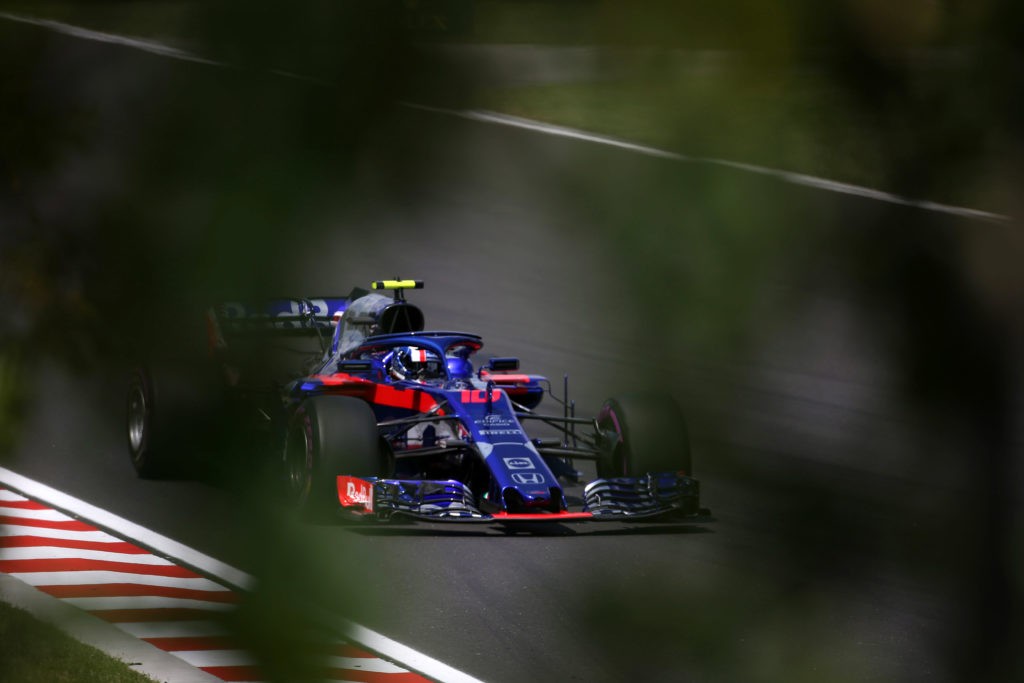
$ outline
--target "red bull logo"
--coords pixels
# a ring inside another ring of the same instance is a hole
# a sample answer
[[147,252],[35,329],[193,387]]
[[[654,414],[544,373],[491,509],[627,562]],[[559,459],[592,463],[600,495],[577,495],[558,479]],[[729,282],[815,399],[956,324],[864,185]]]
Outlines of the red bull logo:
[[337,486],[339,501],[343,508],[360,508],[368,512],[373,512],[373,484],[360,478],[348,476],[337,476]]

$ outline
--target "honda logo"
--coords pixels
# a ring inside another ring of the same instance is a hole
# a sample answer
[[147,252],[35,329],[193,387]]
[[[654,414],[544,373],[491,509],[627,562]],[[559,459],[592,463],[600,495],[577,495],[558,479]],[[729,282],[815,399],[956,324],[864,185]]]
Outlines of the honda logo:
[[512,480],[518,484],[535,485],[544,483],[544,477],[542,474],[535,472],[518,472],[512,474]]

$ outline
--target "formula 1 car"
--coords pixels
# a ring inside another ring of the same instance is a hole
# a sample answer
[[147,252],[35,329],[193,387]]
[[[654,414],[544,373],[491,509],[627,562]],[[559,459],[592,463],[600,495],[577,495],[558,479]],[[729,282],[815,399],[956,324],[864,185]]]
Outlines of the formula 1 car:
[[[461,332],[424,330],[424,313],[405,299],[405,290],[422,288],[419,280],[374,281],[371,291],[356,289],[347,297],[278,300],[262,306],[225,304],[207,311],[208,350],[218,379],[204,398],[215,397],[216,409],[196,408],[197,400],[174,386],[181,373],[161,373],[153,366],[136,369],[129,385],[127,408],[128,445],[134,466],[141,477],[161,476],[181,453],[183,441],[206,433],[195,426],[197,413],[220,425],[230,418],[231,433],[261,432],[287,499],[301,509],[337,512],[343,517],[368,520],[411,519],[490,522],[676,518],[697,519],[707,514],[699,505],[699,482],[693,478],[688,438],[681,413],[671,397],[629,396],[606,401],[594,418],[576,417],[566,378],[564,396],[556,397],[547,378],[520,372],[518,358],[492,357],[474,367],[475,356],[484,345],[480,336]],[[302,338],[314,340],[318,347],[300,355],[300,370],[284,370],[276,379],[267,344]],[[593,460],[598,477],[584,486],[582,496],[566,496],[567,486],[579,483],[574,460]],[[561,408],[551,415],[537,410],[547,396]]]

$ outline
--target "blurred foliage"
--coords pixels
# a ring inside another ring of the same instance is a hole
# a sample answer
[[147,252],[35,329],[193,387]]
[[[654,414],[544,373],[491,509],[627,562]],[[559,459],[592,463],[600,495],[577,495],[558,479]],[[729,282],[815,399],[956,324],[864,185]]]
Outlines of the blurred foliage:
[[5,458],[17,441],[19,431],[26,407],[26,401],[24,381],[24,372],[20,354],[13,348],[2,348],[0,352],[0,463]]
[[[553,119],[679,150],[860,182],[912,198],[961,203],[1019,218],[1024,111],[1022,5],[1011,0],[787,2],[669,0],[640,2],[477,2],[475,35],[457,40],[599,46],[594,82],[475,93],[486,73],[423,48],[422,37],[406,32],[396,3],[324,1],[298,3],[92,3],[47,6],[54,16],[96,28],[174,39],[224,67],[172,62],[139,53],[140,69],[108,61],[38,28],[0,24],[0,302],[7,313],[0,323],[0,439],[12,439],[25,363],[49,354],[78,369],[121,359],[135,351],[125,340],[181,328],[179,314],[225,297],[287,291],[292,258],[324,235],[354,228],[337,221],[334,207],[359,202],[354,177],[369,170],[388,177],[394,203],[413,202],[430,188],[414,188],[424,132],[396,125],[396,103],[408,99],[455,107],[482,100],[516,113],[550,112]],[[601,245],[635,308],[627,322],[655,335],[643,339],[652,357],[731,362],[753,376],[760,348],[802,299],[831,294],[860,307],[859,324],[893,354],[888,361],[904,401],[896,416],[921,419],[897,473],[919,484],[856,493],[808,467],[771,468],[729,443],[751,385],[713,380],[694,387],[680,369],[665,372],[686,391],[702,436],[720,458],[704,470],[754,482],[770,494],[764,508],[776,546],[762,585],[724,575],[664,597],[652,581],[645,605],[661,600],[670,614],[652,618],[624,589],[580,610],[616,672],[623,640],[648,631],[659,655],[645,672],[653,680],[677,655],[713,680],[858,680],[857,654],[831,637],[819,582],[837,580],[856,590],[862,567],[894,562],[911,581],[936,581],[957,620],[935,645],[945,680],[1011,680],[1020,676],[1021,564],[1016,418],[1024,314],[1024,248],[1018,222],[982,223],[913,209],[841,201],[718,168],[618,159],[615,174],[600,151],[583,149],[565,165],[526,170],[536,184],[560,196],[579,220],[566,233]],[[251,637],[273,643],[283,628],[300,635],[305,614],[294,614],[292,595],[267,592],[254,598]],[[367,256],[344,252],[305,266],[337,269]],[[773,464],[793,454],[766,442],[756,454]],[[736,662],[740,632],[759,656]],[[850,431],[846,446],[883,437]],[[911,498],[903,507],[884,495],[894,490]],[[4,7],[29,13],[36,3],[4,3]],[[768,410],[778,398],[768,393],[755,406]],[[807,436],[805,447],[826,451],[828,445]],[[790,424],[773,433],[804,434]],[[404,232],[380,238],[402,244]]]
[[[756,683],[779,681],[811,682],[825,680],[841,683],[878,679],[878,673],[859,655],[860,644],[839,639],[831,629],[822,628],[833,608],[823,585],[780,591],[775,577],[766,575],[753,579],[723,571],[715,579],[687,576],[687,584],[668,604],[665,600],[665,586],[679,580],[671,575],[655,576],[639,589],[640,601],[635,590],[617,590],[613,583],[580,609],[592,627],[590,634],[599,650],[608,651],[620,647],[625,639],[641,642],[645,657],[629,661],[618,659],[613,677],[619,680],[631,677],[654,682],[678,680],[681,661],[687,663],[686,669],[701,672],[699,680],[724,683],[740,680]],[[661,608],[652,617],[651,605]],[[737,651],[745,653],[737,659]]]
[[[652,69],[634,65],[619,76],[595,82],[495,88],[480,92],[480,107],[607,135],[695,157],[732,160],[874,187],[887,187],[888,162],[874,117],[846,105],[844,90],[833,86],[822,74],[804,73],[797,76],[782,69],[765,69],[733,62],[728,56],[709,53],[661,54],[661,61],[672,63]],[[655,54],[638,63],[660,62]]]

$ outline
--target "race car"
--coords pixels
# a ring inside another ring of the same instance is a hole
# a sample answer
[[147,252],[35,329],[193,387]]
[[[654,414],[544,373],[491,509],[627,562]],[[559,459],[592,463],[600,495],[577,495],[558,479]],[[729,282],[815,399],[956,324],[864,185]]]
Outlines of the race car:
[[[544,376],[522,373],[517,357],[478,359],[484,340],[466,332],[425,330],[424,313],[406,299],[405,290],[422,288],[422,281],[397,279],[373,282],[370,290],[356,289],[344,297],[278,299],[265,305],[223,304],[207,311],[208,372],[202,397],[181,388],[183,373],[160,371],[153,365],[136,368],[129,385],[127,405],[128,444],[132,462],[142,478],[167,474],[190,438],[218,446],[225,442],[196,423],[230,424],[229,435],[257,434],[269,459],[288,501],[299,509],[334,513],[348,519],[483,522],[684,519],[704,519],[708,512],[700,507],[699,482],[693,477],[688,436],[680,410],[670,396],[626,396],[606,401],[594,417],[576,417],[566,377],[560,398]],[[581,482],[576,460],[593,461],[598,476],[583,487],[582,495],[566,495]],[[287,340],[314,340],[316,347],[305,351],[283,345]],[[538,409],[545,398],[559,406],[549,414]],[[284,364],[270,360],[273,349],[288,358]]]

